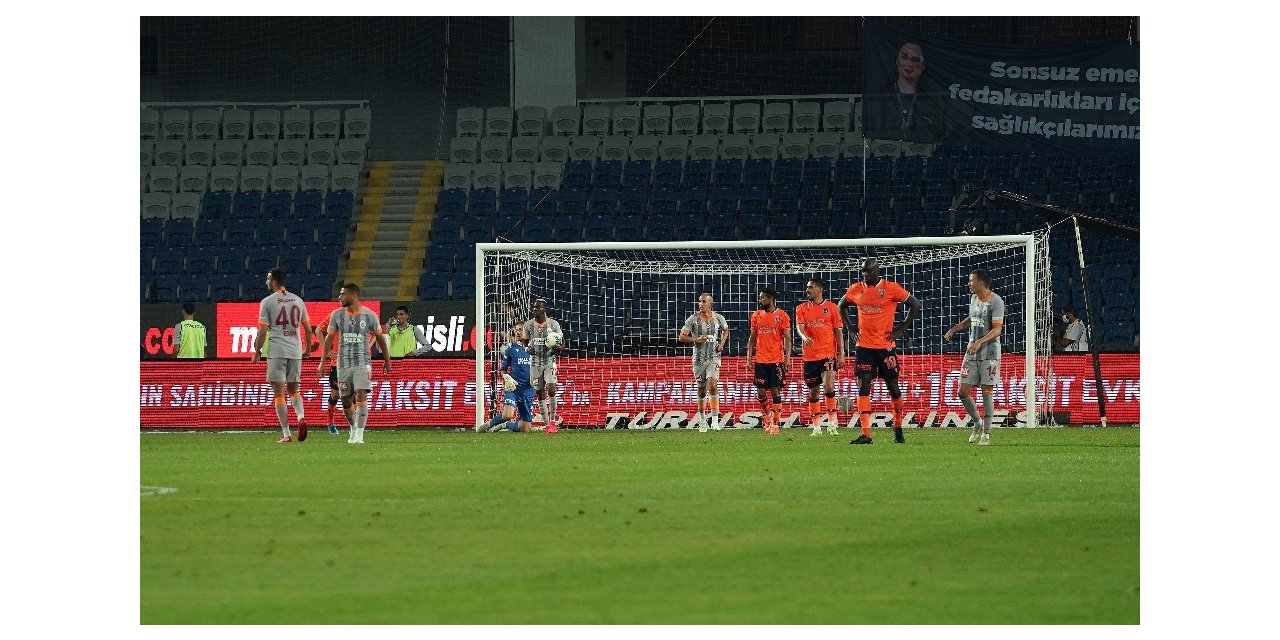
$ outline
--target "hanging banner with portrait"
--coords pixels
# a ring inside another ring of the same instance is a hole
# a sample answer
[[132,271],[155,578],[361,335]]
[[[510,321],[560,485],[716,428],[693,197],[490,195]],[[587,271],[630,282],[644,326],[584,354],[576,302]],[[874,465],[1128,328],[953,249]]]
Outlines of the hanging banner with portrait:
[[864,30],[864,127],[867,138],[992,147],[1007,151],[1049,153],[1137,152],[1139,144],[1139,46],[1122,40],[1087,44],[1025,45],[994,45],[924,36],[916,32],[867,21]]

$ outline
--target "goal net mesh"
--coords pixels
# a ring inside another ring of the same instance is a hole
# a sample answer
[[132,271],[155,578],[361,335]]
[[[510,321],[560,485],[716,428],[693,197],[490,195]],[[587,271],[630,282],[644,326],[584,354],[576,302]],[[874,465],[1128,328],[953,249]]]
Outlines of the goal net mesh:
[[[1036,403],[1051,401],[1044,392],[1051,368],[1051,283],[1046,233],[1034,234],[1034,300],[1027,300],[1028,261],[1026,240],[912,239],[875,244],[874,240],[851,241],[843,246],[798,242],[773,242],[738,248],[693,248],[687,243],[646,243],[644,248],[581,250],[536,250],[517,244],[482,250],[483,310],[490,339],[483,370],[491,401],[504,342],[529,318],[533,301],[541,297],[564,331],[566,347],[558,357],[558,414],[566,426],[622,428],[689,427],[677,414],[697,412],[697,387],[692,374],[692,347],[677,340],[680,329],[697,308],[698,295],[708,292],[731,327],[720,369],[719,397],[722,422],[742,428],[757,426],[759,408],[752,376],[745,359],[750,314],[758,308],[757,294],[766,287],[778,292],[778,306],[793,317],[810,277],[827,281],[826,298],[837,301],[858,277],[865,258],[877,257],[885,277],[902,285],[921,302],[921,313],[897,344],[901,372],[900,384],[913,425],[940,427],[947,412],[964,413],[955,395],[966,335],[945,343],[943,333],[969,314],[968,273],[984,268],[1006,304],[1001,381],[996,390],[996,405],[1012,419],[1026,408],[1026,352],[1035,352]],[[792,330],[794,364],[783,383],[784,423],[794,426],[808,422],[798,337]],[[858,393],[852,366],[852,344],[846,331],[848,361],[837,377],[837,395],[853,397]],[[873,411],[888,411],[889,396],[882,380],[876,380],[872,392]],[[839,420],[845,425],[856,416],[841,413]],[[898,319],[905,317],[906,305],[898,305]],[[1035,336],[1028,342],[1028,322]]]

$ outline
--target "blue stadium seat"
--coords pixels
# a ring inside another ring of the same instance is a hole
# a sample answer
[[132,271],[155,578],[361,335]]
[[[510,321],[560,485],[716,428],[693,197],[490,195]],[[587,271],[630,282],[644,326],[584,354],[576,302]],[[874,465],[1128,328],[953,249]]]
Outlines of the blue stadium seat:
[[824,210],[830,193],[826,182],[818,182],[816,183],[805,183],[801,189],[800,199],[802,208],[816,208],[819,203]]
[[286,246],[281,249],[279,261],[279,266],[284,269],[288,274],[299,274],[307,272],[308,268],[309,251],[309,247],[304,248],[288,247]]
[[549,220],[555,217],[558,210],[559,202],[559,194],[557,189],[543,187],[533,189],[530,195],[529,206],[530,219],[540,219]]
[[660,160],[655,163],[652,184],[655,190],[659,187],[677,187],[680,185],[683,173],[683,166],[681,162],[676,160]]
[[713,163],[711,160],[690,160],[685,164],[684,179],[681,185],[688,186],[710,186]]
[[502,190],[500,196],[498,210],[501,215],[506,216],[522,216],[526,209],[529,198],[529,191],[524,188],[508,188]]
[[278,266],[279,251],[279,247],[265,247],[251,250],[247,253],[247,265],[248,273],[252,275],[257,274],[265,275],[270,270]]
[[833,179],[838,182],[854,179],[860,182],[862,178],[862,157],[844,157],[835,160],[833,164]]
[[795,240],[800,238],[798,230],[798,223],[797,216],[793,214],[789,215],[780,213],[771,217],[768,233],[769,239]]
[[284,218],[291,214],[292,192],[288,191],[269,191],[265,193],[263,200],[262,213],[263,217],[278,218]]
[[186,247],[192,244],[194,227],[193,220],[189,219],[169,219],[164,226],[164,245],[170,247]]
[[316,228],[317,234],[317,244],[325,246],[334,246],[341,247],[345,246],[348,223],[344,218],[320,218],[317,222]]
[[296,216],[302,218],[317,218],[321,216],[324,198],[324,193],[319,190],[306,190],[297,192],[294,202],[294,211]]
[[624,187],[620,197],[620,212],[629,215],[641,215],[647,211],[647,206],[649,198],[648,194],[648,190],[646,186],[637,185],[633,186]]
[[744,161],[739,159],[725,159],[713,161],[712,183],[718,185],[727,185],[738,186],[742,181],[744,170]]
[[612,215],[617,207],[621,191],[621,187],[614,185],[595,185],[591,191],[587,213],[591,215]]
[[224,228],[222,221],[215,219],[210,220],[206,219],[196,220],[195,227],[194,241],[196,245],[206,247],[216,247],[221,246],[223,238]]
[[803,160],[799,159],[779,159],[774,162],[773,173],[773,183],[775,186],[779,184],[794,184],[798,186],[802,180],[803,168]]
[[164,219],[154,218],[141,219],[140,230],[140,246],[145,247],[156,247],[162,245],[165,223]]
[[232,218],[243,220],[246,219],[255,219],[259,218],[261,214],[262,198],[262,193],[258,191],[242,191],[236,193],[233,199],[231,214]]
[[815,239],[841,237],[844,235],[831,227],[831,218],[825,210],[802,210],[799,217],[797,228],[797,234],[800,239]]
[[708,217],[706,224],[706,238],[712,240],[736,240],[737,230],[736,216],[731,213],[717,212],[713,211]]
[[153,271],[157,276],[174,275],[180,274],[184,269],[185,260],[187,251],[185,247],[172,247],[162,249],[156,252]]
[[712,190],[710,198],[710,209],[712,213],[723,214],[731,214],[737,211],[738,195],[738,188],[737,184],[717,184]]
[[879,156],[872,156],[864,161],[865,171],[865,181],[867,185],[876,184],[888,184],[890,181],[892,162],[890,158]]
[[641,216],[624,215],[616,217],[613,224],[613,237],[618,240],[635,240],[644,238],[644,229]]
[[609,161],[601,160],[594,164],[592,184],[597,187],[602,186],[620,186],[623,174],[623,163],[620,161]]
[[577,160],[566,163],[562,176],[561,188],[572,187],[580,187],[587,188],[591,186],[593,170],[591,161]]
[[350,219],[354,204],[354,195],[351,191],[343,190],[329,192],[325,199],[325,216]]
[[210,282],[210,297],[213,302],[233,301],[239,299],[240,293],[241,278],[237,275],[228,276],[226,275],[215,275]]
[[193,247],[188,249],[186,257],[185,271],[190,274],[208,275],[214,272],[216,254],[210,249],[202,247]]
[[447,290],[449,274],[431,273],[423,273],[418,288],[418,295],[419,299],[428,300],[442,300],[447,298],[448,294]]
[[241,247],[227,247],[215,251],[216,259],[217,263],[215,269],[215,273],[223,275],[238,277],[242,276],[245,272],[245,249]]
[[494,232],[493,219],[488,217],[476,216],[469,216],[463,219],[462,227],[464,235],[464,242],[470,243],[485,242],[492,242],[494,239]]
[[474,280],[460,282],[455,280],[452,284],[452,292],[450,298],[456,300],[473,300],[475,297],[475,287]]
[[609,241],[613,239],[614,225],[613,215],[592,214],[585,221],[583,229],[584,238],[588,241]]
[[200,218],[209,220],[218,219],[224,219],[230,216],[233,197],[231,192],[206,192],[202,199]]
[[674,214],[667,214],[658,214],[650,215],[645,228],[645,239],[655,241],[672,239],[677,219]]
[[340,247],[339,249],[326,251],[322,249],[313,250],[310,259],[310,274],[332,274],[336,273],[341,251]]
[[467,212],[469,216],[481,216],[491,218],[497,213],[497,191],[493,189],[483,188],[471,189],[468,199],[468,203]]
[[743,170],[743,186],[751,186],[755,185],[766,186],[770,183],[773,165],[771,160],[763,158],[754,158],[745,160]]
[[801,188],[799,183],[781,183],[775,182],[771,190],[769,211],[795,212],[799,198]]
[[580,214],[585,213],[587,202],[590,192],[589,186],[583,187],[578,187],[562,187],[559,193],[559,212],[562,214]]
[[569,214],[562,212],[557,218],[553,230],[553,237],[555,242],[580,242],[583,238],[583,228],[585,225],[586,216],[579,214]]
[[803,167],[802,171],[803,183],[807,185],[820,183],[825,185],[830,181],[832,169],[832,163],[830,159],[824,158],[812,158],[803,160]]
[[886,213],[878,213],[867,216],[863,232],[866,238],[875,238],[891,237],[895,234],[896,220],[893,216]]
[[[336,286],[337,278],[333,272],[313,273],[308,274],[301,279],[301,287],[303,291],[304,300],[319,301],[335,300],[338,287]],[[314,317],[312,321],[318,321]]]
[[624,166],[623,183],[624,187],[647,187],[653,172],[653,164],[649,161],[639,160],[627,161]]

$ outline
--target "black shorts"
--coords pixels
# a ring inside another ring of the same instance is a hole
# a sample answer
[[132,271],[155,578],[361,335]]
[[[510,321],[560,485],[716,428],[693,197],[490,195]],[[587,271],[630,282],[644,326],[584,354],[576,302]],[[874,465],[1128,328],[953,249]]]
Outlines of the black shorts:
[[821,384],[823,380],[822,376],[825,371],[838,371],[839,368],[836,363],[836,358],[832,357],[824,359],[804,362],[804,379],[807,386],[811,387],[815,387]]
[[776,363],[767,363],[765,364],[756,364],[754,368],[754,382],[756,387],[766,389],[781,388],[785,375],[782,369],[782,364]]
[[872,349],[859,346],[855,348],[856,369],[858,377],[878,377],[885,380],[896,380],[899,375],[898,365],[894,349]]

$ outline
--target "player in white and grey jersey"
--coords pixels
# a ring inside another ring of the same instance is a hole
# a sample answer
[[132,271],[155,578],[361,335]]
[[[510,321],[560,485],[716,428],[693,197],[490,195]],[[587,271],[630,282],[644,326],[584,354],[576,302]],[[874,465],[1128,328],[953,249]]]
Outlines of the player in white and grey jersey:
[[699,430],[705,432],[709,422],[712,430],[721,430],[719,420],[718,383],[721,354],[728,337],[729,325],[723,316],[712,309],[714,301],[710,292],[699,295],[699,311],[687,319],[678,336],[680,342],[694,345],[692,359],[694,377],[698,384],[699,410]]
[[292,443],[287,416],[287,398],[291,400],[298,423],[298,442],[304,441],[307,436],[307,428],[302,400],[299,390],[301,359],[304,355],[303,346],[311,343],[310,323],[305,304],[298,296],[288,291],[285,286],[287,274],[283,268],[274,268],[266,276],[266,286],[272,293],[260,302],[259,325],[251,361],[255,363],[259,361],[264,343],[270,333],[272,347],[268,358],[267,379],[273,390],[273,402],[282,432],[279,443]]
[[[368,343],[369,336],[373,335],[379,350],[384,356],[383,373],[391,373],[391,362],[388,346],[378,318],[372,311],[362,306],[359,300],[359,287],[353,283],[345,283],[340,294],[341,308],[334,310],[329,317],[328,334],[333,336],[338,346],[337,367],[337,381],[344,405],[352,407],[355,420],[350,430],[348,444],[364,444],[363,437],[368,415],[368,408],[365,397],[370,388],[370,357]],[[321,364],[317,369],[317,373],[322,373],[324,359],[329,356],[329,340],[325,340]]]
[[[1002,298],[990,289],[991,281],[988,272],[976,268],[969,276],[969,288],[971,295],[968,316],[945,333],[944,338],[947,342],[960,330],[969,329],[969,343],[961,366],[961,377],[958,395],[974,426],[968,442],[989,445],[992,412],[994,411],[993,396],[994,385],[1000,380],[1000,367],[1001,349],[999,339],[1004,324],[1005,306]],[[981,421],[971,395],[972,388],[976,383],[982,387],[984,409]]]
[[[532,318],[523,325],[521,338],[532,357],[530,372],[531,384],[535,390],[549,431],[553,433],[558,430],[559,420],[557,413],[557,395],[558,389],[557,354],[565,348],[565,337],[560,325],[556,320],[548,318],[546,299],[539,298],[534,301],[532,308]],[[554,333],[559,337],[553,346],[547,346],[547,336]]]

